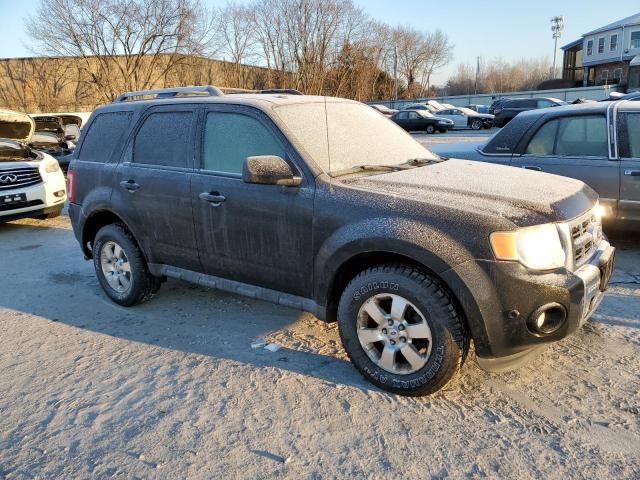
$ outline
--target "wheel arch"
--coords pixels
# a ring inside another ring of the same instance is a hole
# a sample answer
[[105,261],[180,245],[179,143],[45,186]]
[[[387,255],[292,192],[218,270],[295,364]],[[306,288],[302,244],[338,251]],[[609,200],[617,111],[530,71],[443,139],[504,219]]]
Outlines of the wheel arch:
[[132,236],[134,241],[142,253],[146,261],[146,255],[135,235],[126,221],[120,216],[108,209],[103,209],[92,212],[87,218],[82,226],[81,241],[83,252],[87,258],[92,258],[93,254],[89,244],[93,244],[96,235],[101,228],[107,225],[117,223],[122,223]]

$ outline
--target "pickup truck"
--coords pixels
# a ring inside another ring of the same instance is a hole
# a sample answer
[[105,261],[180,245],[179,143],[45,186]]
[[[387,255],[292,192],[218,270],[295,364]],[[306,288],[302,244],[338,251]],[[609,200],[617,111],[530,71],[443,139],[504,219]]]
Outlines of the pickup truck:
[[582,180],[599,193],[601,207],[606,218],[633,221],[640,221],[640,102],[626,101],[580,104],[522,112],[485,144],[449,144],[431,147],[433,151],[441,156],[460,158],[513,166],[535,171],[550,173]]

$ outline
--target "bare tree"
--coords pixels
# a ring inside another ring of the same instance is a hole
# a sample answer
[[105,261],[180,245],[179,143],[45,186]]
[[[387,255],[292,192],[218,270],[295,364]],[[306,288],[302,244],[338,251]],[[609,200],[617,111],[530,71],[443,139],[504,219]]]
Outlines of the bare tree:
[[250,63],[254,54],[254,47],[256,43],[256,36],[253,28],[255,24],[252,9],[246,6],[235,3],[230,3],[225,7],[219,10],[215,24],[215,33],[212,41],[225,60],[229,59],[229,73],[228,84],[243,88],[247,87],[248,74],[244,65]]
[[27,30],[33,41],[35,51],[46,55],[79,57],[83,76],[92,84],[103,101],[109,101],[123,90],[137,90],[151,87],[164,77],[167,72],[185,60],[190,55],[201,54],[210,25],[208,12],[195,0],[41,0],[38,10],[27,22]]

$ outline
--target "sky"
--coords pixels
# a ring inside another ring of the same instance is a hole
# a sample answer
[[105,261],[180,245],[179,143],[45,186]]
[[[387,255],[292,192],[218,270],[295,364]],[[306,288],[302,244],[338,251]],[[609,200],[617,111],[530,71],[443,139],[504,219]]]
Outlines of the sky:
[[[551,59],[553,55],[553,43],[549,19],[557,14],[565,17],[565,29],[558,45],[563,45],[579,38],[583,33],[636,13],[640,12],[640,0],[615,0],[613,8],[604,8],[603,1],[587,0],[538,0],[534,2],[519,0],[494,0],[490,1],[466,0],[442,1],[438,0],[354,0],[355,3],[376,19],[392,25],[407,25],[427,31],[440,29],[447,33],[455,46],[453,59],[437,76],[434,83],[443,83],[459,62],[475,64],[477,55],[487,60],[500,57],[506,60],[516,60],[521,58],[546,57]],[[0,17],[3,21],[0,31],[0,58],[30,56],[27,46],[29,40],[24,29],[25,18],[38,6],[41,0],[0,0]],[[225,5],[227,0],[201,0],[205,5]]]

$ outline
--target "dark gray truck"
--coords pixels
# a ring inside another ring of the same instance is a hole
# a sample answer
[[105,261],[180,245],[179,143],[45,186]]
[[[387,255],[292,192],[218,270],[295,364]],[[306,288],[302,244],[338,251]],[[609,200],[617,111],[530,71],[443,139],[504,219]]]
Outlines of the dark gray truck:
[[434,146],[432,150],[443,156],[483,161],[561,175],[581,180],[598,192],[605,218],[636,222],[640,221],[640,102],[628,101],[615,101],[564,106],[520,113],[506,126],[486,143],[466,144],[453,144]]
[[120,305],[131,306],[153,297],[168,276],[309,311],[321,319],[338,322],[343,345],[356,368],[375,385],[400,394],[420,395],[439,390],[462,367],[473,341],[478,362],[484,369],[495,370],[514,366],[578,329],[598,306],[613,269],[614,249],[602,236],[597,194],[581,181],[467,160],[444,160],[425,149],[400,128],[366,105],[342,99],[283,94],[225,95],[214,87],[193,87],[129,93],[94,111],[72,159],[68,175],[71,221],[85,257],[93,260],[98,279],[107,296]]

